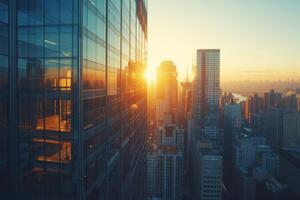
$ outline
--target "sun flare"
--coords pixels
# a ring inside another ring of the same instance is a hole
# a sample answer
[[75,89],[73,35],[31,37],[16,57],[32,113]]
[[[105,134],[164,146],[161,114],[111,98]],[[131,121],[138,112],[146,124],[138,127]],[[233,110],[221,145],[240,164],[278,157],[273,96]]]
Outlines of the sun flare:
[[155,81],[156,77],[156,73],[155,70],[154,70],[150,68],[148,68],[145,73],[145,77],[149,83],[150,82]]

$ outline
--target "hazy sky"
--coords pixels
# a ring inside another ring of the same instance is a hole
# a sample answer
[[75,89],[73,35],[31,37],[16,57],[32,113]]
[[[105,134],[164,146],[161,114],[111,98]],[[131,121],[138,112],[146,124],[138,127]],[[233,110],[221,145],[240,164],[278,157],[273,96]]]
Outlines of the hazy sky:
[[180,78],[184,78],[187,64],[191,68],[193,54],[197,48],[217,48],[221,49],[221,80],[271,80],[300,79],[300,0],[148,0],[149,11],[148,15],[149,25],[149,38],[148,43],[149,59],[148,66],[153,69],[157,67],[162,60],[169,59],[173,60],[177,66]]

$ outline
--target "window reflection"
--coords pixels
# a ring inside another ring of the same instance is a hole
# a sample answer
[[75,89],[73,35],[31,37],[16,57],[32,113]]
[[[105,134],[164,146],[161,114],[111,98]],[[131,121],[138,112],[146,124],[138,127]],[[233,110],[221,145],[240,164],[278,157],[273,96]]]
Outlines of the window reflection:
[[[42,68],[40,59],[28,59],[26,65],[25,74],[21,80],[21,86],[24,92],[31,92],[31,96],[24,96],[20,106],[22,119],[23,119],[23,125],[37,130],[59,131],[66,132],[71,131],[71,102],[70,98],[71,84],[71,60],[67,59],[58,61],[57,59],[46,59],[45,64],[45,68]],[[47,99],[43,98],[43,89],[49,92],[53,92],[46,95]],[[45,74],[45,78],[43,82],[43,72]],[[30,109],[27,105],[31,105]]]
[[43,161],[57,163],[61,163],[66,164],[70,163],[72,159],[71,150],[71,143],[69,142],[60,142],[56,140],[42,139],[33,139],[34,144],[33,147],[34,145],[33,151],[34,149],[35,159],[38,161]]

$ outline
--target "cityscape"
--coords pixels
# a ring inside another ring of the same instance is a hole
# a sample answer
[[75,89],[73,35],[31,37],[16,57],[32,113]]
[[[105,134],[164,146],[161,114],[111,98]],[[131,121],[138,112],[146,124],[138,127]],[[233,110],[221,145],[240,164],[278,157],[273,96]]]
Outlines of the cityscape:
[[251,0],[240,1],[228,0],[75,0],[0,0],[0,200],[300,200],[300,64],[299,60],[300,44],[300,1],[292,0]]

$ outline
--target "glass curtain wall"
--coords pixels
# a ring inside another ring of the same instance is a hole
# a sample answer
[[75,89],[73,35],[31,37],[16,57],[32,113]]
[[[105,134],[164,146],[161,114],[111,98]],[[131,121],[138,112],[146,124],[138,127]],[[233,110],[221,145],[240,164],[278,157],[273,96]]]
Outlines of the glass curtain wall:
[[0,199],[7,199],[9,180],[8,173],[9,175],[9,162],[8,164],[9,159],[8,155],[9,135],[9,124],[8,120],[9,116],[8,92],[9,88],[8,81],[8,62],[9,50],[8,46],[9,36],[8,37],[9,31],[8,25],[9,11],[9,0],[0,0],[0,60],[0,178]]
[[75,0],[17,0],[17,20],[18,32],[17,39],[18,61],[19,127],[19,144],[18,148],[19,152],[20,184],[21,197],[25,199],[36,199],[56,197],[67,198],[72,198],[78,195],[78,191],[74,185],[76,177],[74,163],[75,151],[72,147],[75,132],[72,132],[72,120],[75,117],[72,112],[72,99],[74,84],[76,84],[76,73],[78,64],[78,2]]
[[[18,199],[120,199],[142,199],[143,174],[146,132],[146,83],[144,77],[147,41],[144,7],[141,0],[0,0],[0,146],[0,199],[9,198],[4,196],[8,194],[9,164],[12,157],[18,162],[16,174],[17,179],[16,188]],[[11,75],[16,79],[16,88],[9,88],[9,36],[9,5],[16,2],[16,13],[10,14],[16,17],[16,36],[17,44],[13,47],[16,53],[17,72]],[[11,136],[9,132],[9,109],[17,105],[17,117],[15,126],[17,129],[16,144],[17,155],[9,155],[8,146]],[[16,94],[16,105],[9,104],[9,91]]]

